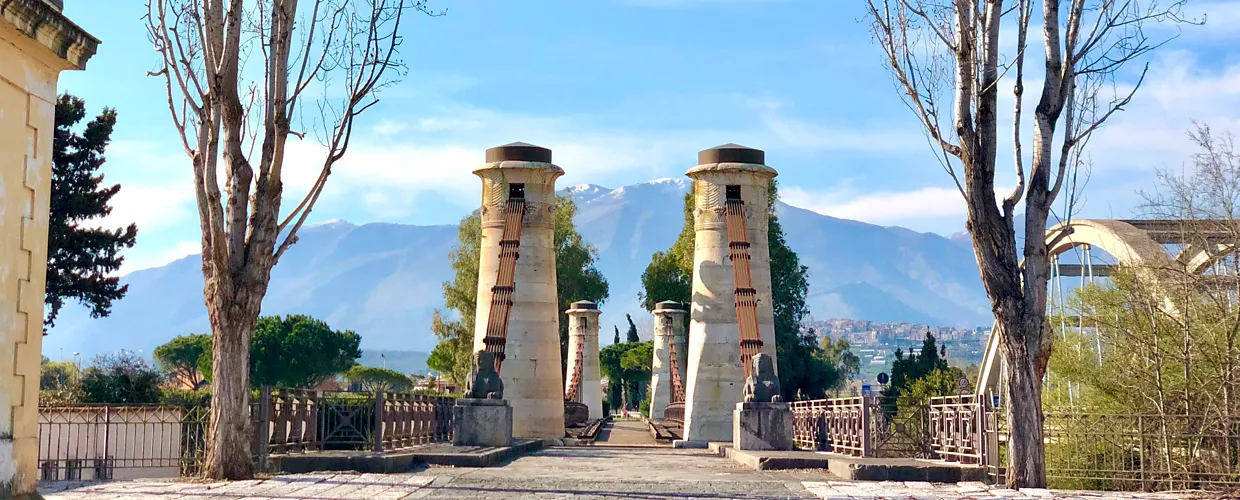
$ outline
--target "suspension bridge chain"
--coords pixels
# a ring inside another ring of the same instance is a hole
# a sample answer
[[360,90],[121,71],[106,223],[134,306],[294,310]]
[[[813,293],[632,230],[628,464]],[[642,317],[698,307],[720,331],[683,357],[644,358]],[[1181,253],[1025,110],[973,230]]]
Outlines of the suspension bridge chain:
[[756,290],[753,286],[750,268],[749,244],[745,220],[745,205],[741,199],[727,199],[726,204],[726,223],[735,284],[735,304],[740,335],[741,360],[746,378],[750,376],[751,367],[750,362],[752,356],[758,353],[763,345],[759,333],[757,317],[757,303]]
[[588,319],[583,317],[578,319],[578,329],[580,337],[574,357],[573,374],[568,390],[565,395],[565,401],[574,402],[580,402],[580,389],[582,377],[582,373],[584,369],[584,356],[585,336],[587,335]]
[[519,257],[519,250],[522,227],[526,206],[524,197],[510,197],[507,202],[500,244],[500,256],[496,282],[492,289],[492,295],[486,333],[483,341],[486,351],[495,353],[495,368],[498,373],[504,357],[509,318],[513,304],[513,296],[515,289],[515,270],[516,262]]

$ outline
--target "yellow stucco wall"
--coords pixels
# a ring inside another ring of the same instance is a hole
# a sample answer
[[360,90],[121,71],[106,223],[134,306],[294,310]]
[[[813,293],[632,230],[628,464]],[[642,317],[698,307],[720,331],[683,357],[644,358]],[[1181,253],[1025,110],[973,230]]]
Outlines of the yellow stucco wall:
[[60,71],[70,66],[65,61],[5,20],[0,19],[0,497],[6,492],[17,495],[33,492],[37,475],[38,438],[37,417],[51,172],[51,152],[57,79]]

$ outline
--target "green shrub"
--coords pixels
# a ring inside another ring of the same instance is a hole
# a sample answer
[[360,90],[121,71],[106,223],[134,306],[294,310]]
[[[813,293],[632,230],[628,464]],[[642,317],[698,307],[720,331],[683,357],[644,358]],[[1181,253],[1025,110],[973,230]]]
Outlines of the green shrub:
[[164,376],[155,368],[132,352],[122,350],[119,354],[97,355],[92,366],[83,371],[82,380],[83,402],[93,404],[150,404],[160,402],[160,386]]
[[209,405],[211,398],[211,393],[209,389],[188,390],[179,388],[169,388],[165,387],[160,390],[159,404],[173,406],[204,406]]

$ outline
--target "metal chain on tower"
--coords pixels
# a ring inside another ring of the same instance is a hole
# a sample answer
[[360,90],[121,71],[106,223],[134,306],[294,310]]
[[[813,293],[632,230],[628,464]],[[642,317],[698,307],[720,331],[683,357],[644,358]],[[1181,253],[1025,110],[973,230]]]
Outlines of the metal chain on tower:
[[523,186],[517,189],[511,189],[509,198],[507,202],[500,244],[500,255],[496,283],[492,288],[492,295],[486,333],[483,341],[486,351],[495,354],[495,367],[497,374],[505,357],[506,337],[515,288],[515,266],[518,258],[522,226],[526,208]]
[[757,319],[757,298],[750,271],[749,243],[747,239],[747,231],[745,221],[745,204],[739,197],[739,187],[728,186],[726,205],[726,223],[735,284],[735,304],[740,336],[741,359],[746,378],[750,376],[752,356],[760,352],[763,343],[760,338]]
[[665,343],[668,347],[669,365],[672,386],[671,403],[677,403],[684,402],[685,398],[684,386],[678,368],[678,359],[676,345],[674,341],[673,322],[670,316],[664,315],[661,321],[664,323],[665,339]]
[[583,368],[584,370],[584,353],[585,335],[587,334],[588,322],[587,318],[581,317],[578,321],[578,329],[581,339],[578,343],[573,368],[573,376],[570,382],[569,388],[564,397],[565,401],[575,402],[579,402],[580,390]]

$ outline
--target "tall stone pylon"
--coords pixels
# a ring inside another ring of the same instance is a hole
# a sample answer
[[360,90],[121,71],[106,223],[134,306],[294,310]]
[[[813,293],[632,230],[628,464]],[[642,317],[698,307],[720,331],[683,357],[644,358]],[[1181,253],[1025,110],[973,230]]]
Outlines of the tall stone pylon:
[[599,353],[599,335],[600,331],[599,318],[601,314],[596,303],[589,301],[579,301],[571,304],[571,308],[566,311],[569,323],[568,370],[564,399],[584,404],[589,408],[589,419],[603,418],[602,401],[601,372]]
[[728,144],[699,152],[698,164],[686,173],[693,179],[695,236],[685,415],[685,438],[690,441],[731,441],[733,437],[733,411],[742,398],[748,358],[759,351],[776,358],[768,238],[769,183],[778,173],[764,164],[764,151]]
[[666,406],[671,403],[683,398],[685,371],[684,373],[685,333],[684,316],[686,312],[681,302],[666,301],[655,304],[654,320],[653,357],[652,361],[650,418],[657,420],[663,419]]
[[552,163],[552,152],[548,149],[519,142],[488,149],[485,164],[473,172],[482,179],[481,235],[478,291],[474,349],[495,352],[505,396],[513,408],[513,436],[527,438],[558,438],[564,435],[564,382],[562,377],[554,243],[555,180],[565,172]]

